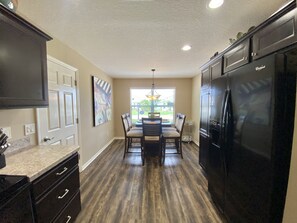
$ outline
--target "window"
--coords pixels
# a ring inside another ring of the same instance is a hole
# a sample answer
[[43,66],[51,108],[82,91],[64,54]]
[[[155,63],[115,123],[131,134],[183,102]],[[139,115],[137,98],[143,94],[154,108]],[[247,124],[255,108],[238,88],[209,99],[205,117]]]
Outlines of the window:
[[147,94],[152,90],[150,89],[130,89],[130,97],[131,95],[130,105],[132,120],[134,124],[137,120],[141,120],[142,117],[148,117],[148,112],[160,112],[161,116],[163,120],[167,120],[173,123],[174,117],[175,93],[175,89],[171,88],[172,89],[154,89],[161,95],[158,100],[152,101],[146,98],[146,94]]

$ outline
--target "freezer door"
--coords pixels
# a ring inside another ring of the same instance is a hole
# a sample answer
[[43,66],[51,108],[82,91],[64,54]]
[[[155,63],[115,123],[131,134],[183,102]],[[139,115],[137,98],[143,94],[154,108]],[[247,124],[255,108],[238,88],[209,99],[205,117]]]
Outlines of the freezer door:
[[208,189],[211,194],[214,201],[221,210],[225,209],[224,208],[225,178],[224,159],[224,154],[221,135],[222,131],[222,119],[223,107],[226,97],[227,77],[223,76],[212,81],[211,85],[210,116],[210,123],[209,132],[210,138],[209,151],[208,155],[209,155],[207,166],[209,167],[207,172],[208,176]]
[[275,63],[276,57],[272,55],[233,71],[228,74],[232,103],[233,122],[231,126],[233,130],[231,146],[227,150],[227,167],[225,213],[230,222],[269,222],[270,194],[272,191],[272,164],[271,160],[272,154],[272,143],[274,112],[274,102]]

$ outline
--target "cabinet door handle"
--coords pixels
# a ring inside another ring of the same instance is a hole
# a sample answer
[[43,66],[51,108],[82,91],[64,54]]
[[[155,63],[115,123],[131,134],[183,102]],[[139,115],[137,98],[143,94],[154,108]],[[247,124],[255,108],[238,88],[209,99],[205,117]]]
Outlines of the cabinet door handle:
[[67,217],[67,221],[64,223],[66,223],[70,222],[71,218],[72,217],[68,215]]
[[61,175],[69,169],[66,167],[65,166],[62,172],[59,172],[55,174],[59,176]]
[[69,191],[68,189],[65,189],[65,193],[61,196],[58,196],[58,199],[62,199],[66,196]]

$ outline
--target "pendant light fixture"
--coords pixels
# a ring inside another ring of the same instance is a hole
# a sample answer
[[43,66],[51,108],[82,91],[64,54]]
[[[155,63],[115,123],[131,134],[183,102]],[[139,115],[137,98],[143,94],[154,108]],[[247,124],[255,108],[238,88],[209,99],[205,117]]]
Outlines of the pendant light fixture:
[[145,96],[150,100],[157,100],[161,95],[156,92],[155,90],[154,79],[154,75],[155,69],[151,69],[152,73],[153,71],[152,82],[152,86],[151,91]]

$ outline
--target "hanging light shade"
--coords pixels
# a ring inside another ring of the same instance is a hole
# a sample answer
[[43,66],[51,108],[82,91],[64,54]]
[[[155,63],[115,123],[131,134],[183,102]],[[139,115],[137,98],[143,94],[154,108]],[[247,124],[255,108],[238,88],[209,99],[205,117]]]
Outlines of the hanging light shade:
[[151,69],[152,73],[153,71],[152,82],[152,86],[151,90],[147,95],[146,93],[146,97],[150,100],[157,100],[161,95],[156,92],[154,82],[154,75],[155,69]]

